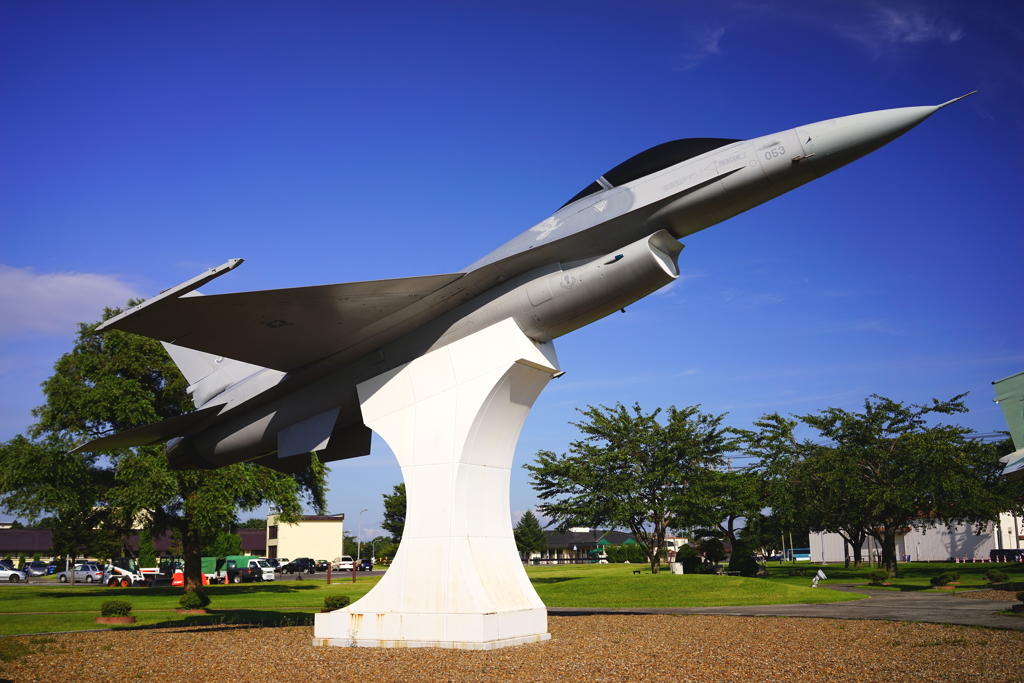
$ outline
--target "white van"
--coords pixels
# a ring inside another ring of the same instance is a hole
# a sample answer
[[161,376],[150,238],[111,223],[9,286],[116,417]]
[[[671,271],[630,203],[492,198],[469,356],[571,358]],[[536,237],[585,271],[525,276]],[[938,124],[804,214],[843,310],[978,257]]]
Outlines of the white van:
[[353,571],[353,558],[350,556],[343,556],[335,559],[333,567],[335,571]]

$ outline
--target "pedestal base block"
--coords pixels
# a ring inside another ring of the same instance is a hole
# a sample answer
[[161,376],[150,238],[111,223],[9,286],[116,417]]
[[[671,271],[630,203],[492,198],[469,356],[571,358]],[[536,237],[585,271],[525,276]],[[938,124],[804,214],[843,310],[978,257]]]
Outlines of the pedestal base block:
[[388,442],[402,467],[407,497],[406,521],[401,545],[388,571],[370,592],[345,609],[315,615],[313,645],[326,646],[403,647],[437,647],[463,649],[488,649],[548,640],[546,609],[527,577],[515,545],[510,518],[509,491],[513,455],[522,425],[537,396],[559,368],[552,344],[533,343],[510,318],[357,385],[364,423]]

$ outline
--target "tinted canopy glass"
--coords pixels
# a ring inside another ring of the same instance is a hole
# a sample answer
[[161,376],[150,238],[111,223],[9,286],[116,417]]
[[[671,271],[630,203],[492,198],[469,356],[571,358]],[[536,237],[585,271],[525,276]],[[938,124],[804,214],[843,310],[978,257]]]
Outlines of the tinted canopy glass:
[[597,181],[593,182],[568,201],[564,206],[582,198],[600,191],[608,186],[617,187],[708,152],[739,141],[732,139],[708,138],[687,138],[664,143],[648,149],[630,158],[608,171],[600,177],[607,183],[606,187]]

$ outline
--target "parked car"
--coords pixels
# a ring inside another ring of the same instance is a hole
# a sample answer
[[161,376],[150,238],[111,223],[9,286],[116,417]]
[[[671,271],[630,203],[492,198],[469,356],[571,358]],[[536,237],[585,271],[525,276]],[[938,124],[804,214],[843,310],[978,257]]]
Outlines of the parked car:
[[319,572],[326,572],[331,565],[327,560],[316,560],[316,570]]
[[4,567],[11,570],[16,570],[15,564],[12,559],[7,558],[3,558],[5,559],[0,559],[0,567]]
[[37,560],[28,563],[24,571],[29,577],[44,576],[47,574],[47,563]]
[[0,566],[0,581],[5,580],[12,582],[26,581],[28,577],[25,573],[14,569],[6,564]]
[[334,569],[337,571],[352,571],[353,567],[353,560],[351,556],[341,556],[334,564]]
[[361,559],[357,561],[357,569],[360,571],[373,571],[373,564],[372,560],[368,559]]
[[316,560],[312,560],[307,557],[300,557],[293,560],[284,566],[280,570],[282,574],[286,572],[293,574],[298,571],[301,574],[316,574]]
[[271,567],[274,572],[277,572],[281,564],[277,558],[258,558],[263,560]]
[[291,561],[286,558],[276,558],[278,564],[275,569],[275,571],[280,572],[282,571],[283,567],[287,565]]
[[57,570],[57,560],[52,560],[48,563],[47,570],[47,574],[54,574]]
[[74,580],[77,582],[83,581],[87,583],[98,582],[103,581],[103,571],[96,563],[82,563],[74,565],[73,570],[64,571],[57,574],[58,580],[63,583],[68,583],[71,579],[71,572],[74,571]]

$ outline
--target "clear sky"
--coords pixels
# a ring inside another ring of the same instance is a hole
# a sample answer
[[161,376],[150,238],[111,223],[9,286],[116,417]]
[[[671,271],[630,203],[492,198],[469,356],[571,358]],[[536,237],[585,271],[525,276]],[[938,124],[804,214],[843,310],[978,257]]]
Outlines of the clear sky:
[[[610,167],[653,145],[684,137],[750,138],[829,118],[884,108],[936,104],[976,89],[980,91],[865,159],[685,241],[679,282],[628,309],[555,341],[565,376],[549,385],[536,404],[519,440],[511,496],[514,518],[537,502],[521,468],[540,448],[563,452],[577,432],[568,424],[586,404],[700,405],[742,428],[767,411],[802,414],[833,406],[856,410],[872,392],[915,404],[970,391],[962,423],[982,433],[1006,428],[989,383],[1024,369],[1021,262],[1024,137],[1024,3],[999,1],[761,2],[342,2],[4,2],[0,9],[0,440],[24,431],[57,356],[70,349],[77,321],[91,321],[133,296],[149,297],[233,257],[247,261],[203,291],[217,293],[454,272],[539,222]],[[383,494],[402,478],[388,447],[375,436],[372,456],[331,465],[329,507],[355,521],[360,510],[367,538],[379,531]]]

